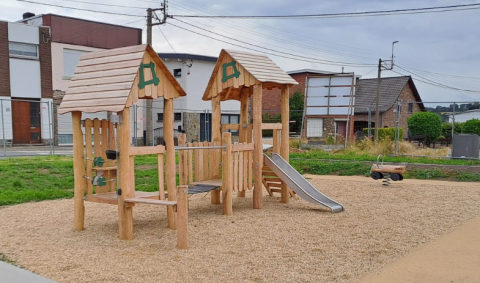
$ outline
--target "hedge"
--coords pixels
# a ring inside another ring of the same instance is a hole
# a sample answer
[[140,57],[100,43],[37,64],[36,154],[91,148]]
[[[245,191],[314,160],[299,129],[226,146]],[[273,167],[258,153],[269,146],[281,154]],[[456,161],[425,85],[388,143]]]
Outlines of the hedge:
[[[386,138],[384,137],[388,137],[392,140],[395,140],[395,134],[396,128],[390,127],[388,128],[379,128],[378,131],[378,135],[380,140],[382,140]],[[399,140],[403,140],[403,128],[399,128]],[[368,134],[368,128],[364,128],[363,131],[364,135],[367,136]],[[374,133],[375,129],[373,127],[371,130],[371,134],[374,135]]]

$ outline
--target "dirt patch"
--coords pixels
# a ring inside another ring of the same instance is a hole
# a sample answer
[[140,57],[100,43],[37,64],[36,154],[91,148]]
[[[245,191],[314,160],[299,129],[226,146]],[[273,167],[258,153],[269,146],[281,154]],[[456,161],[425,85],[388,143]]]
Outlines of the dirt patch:
[[343,204],[346,211],[336,214],[297,198],[286,204],[281,204],[279,196],[274,197],[264,196],[264,209],[252,210],[252,193],[247,191],[247,198],[233,198],[234,215],[230,217],[221,215],[221,206],[209,204],[209,196],[195,195],[189,198],[189,250],[176,250],[176,232],[166,228],[166,213],[164,208],[137,205],[134,209],[134,241],[122,241],[118,239],[117,206],[86,202],[85,232],[73,231],[73,200],[57,200],[6,207],[0,211],[0,251],[13,260],[30,270],[59,282],[351,282],[398,259],[415,248],[446,234],[480,213],[480,188],[459,183],[447,185],[405,183],[397,182],[386,188],[377,182],[349,181],[347,176],[342,179],[315,179],[309,180],[325,194]]

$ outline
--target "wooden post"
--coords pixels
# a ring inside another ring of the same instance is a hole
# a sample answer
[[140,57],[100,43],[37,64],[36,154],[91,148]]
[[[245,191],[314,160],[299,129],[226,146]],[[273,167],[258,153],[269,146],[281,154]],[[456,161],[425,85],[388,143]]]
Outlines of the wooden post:
[[124,204],[124,200],[135,196],[135,190],[131,185],[131,180],[129,164],[130,130],[130,112],[127,106],[121,113],[121,124],[119,125],[118,136],[117,134],[119,152],[118,169],[118,179],[119,189],[121,189],[121,194],[118,206],[119,220],[119,238],[125,240],[133,240],[133,206]]
[[[179,181],[180,185],[187,185],[188,179],[187,155],[187,150],[179,150],[178,154],[179,156]],[[178,142],[179,146],[185,147],[186,145],[186,134],[178,134]]]
[[82,112],[76,111],[72,113],[73,142],[73,156],[74,178],[74,229],[78,231],[84,230],[84,217],[85,213],[84,200],[83,200],[86,187],[85,178],[84,151],[83,134],[81,128],[81,120]]
[[[249,92],[248,88],[244,88],[243,90],[242,88],[241,99],[240,124],[239,135],[239,143],[243,143],[247,142],[247,127],[246,127],[248,123],[248,98]],[[237,197],[245,197],[246,185],[246,180],[240,183],[243,184],[243,188],[240,188],[240,191],[237,192]],[[238,177],[243,179],[243,176]],[[244,154],[243,152],[240,154]],[[245,129],[244,127],[245,124]]]
[[188,249],[188,186],[184,185],[178,186],[176,191],[177,201],[176,224],[177,222],[177,249]]
[[[289,159],[289,113],[290,115],[289,108],[289,86],[285,85],[282,90],[281,97],[281,117],[282,121],[281,140],[280,154],[288,163]],[[281,203],[289,203],[289,189],[286,183],[282,181],[281,188]]]
[[[164,138],[166,146],[166,165],[165,172],[168,197],[169,201],[176,201],[175,189],[176,191],[176,167],[175,160],[174,137],[174,119],[173,102],[173,98],[171,99],[164,99],[164,119],[163,123],[164,129]],[[167,206],[168,227],[173,230],[177,229],[176,228],[175,221],[175,213],[172,207]]]
[[223,215],[233,215],[232,204],[232,193],[233,189],[232,172],[232,150],[231,137],[231,133],[226,132],[222,134],[222,142],[227,148],[223,149],[222,168],[222,181],[223,203]]
[[254,146],[255,144],[254,153],[254,162],[253,166],[254,174],[254,181],[253,204],[253,209],[261,209],[263,204],[262,179],[263,156],[262,135],[262,131],[261,127],[262,121],[262,84],[258,83],[253,86],[253,124]]
[[[220,128],[221,118],[221,114],[220,95],[215,96],[217,97],[212,98],[212,142],[217,146],[221,146],[221,135]],[[219,150],[214,150],[214,153],[212,157],[212,179],[220,179],[220,169],[219,165],[221,162],[221,155]],[[211,190],[211,204],[220,204],[220,190]]]

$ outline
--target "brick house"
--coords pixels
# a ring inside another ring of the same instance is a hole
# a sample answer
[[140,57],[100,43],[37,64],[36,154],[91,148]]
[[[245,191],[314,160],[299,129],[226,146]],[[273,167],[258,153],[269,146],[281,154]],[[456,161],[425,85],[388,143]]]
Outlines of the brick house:
[[[400,109],[400,122],[399,126],[404,129],[404,137],[408,137],[408,129],[407,118],[417,111],[426,111],[417,89],[411,77],[412,76],[400,76],[394,77],[381,78],[379,109],[380,115],[380,127],[395,127],[397,118],[397,102],[403,102]],[[368,128],[368,112],[370,107],[371,119],[371,127],[375,128],[375,109],[377,89],[377,83],[378,79],[360,79],[357,84],[355,108],[355,113],[354,132],[362,131],[364,128]]]

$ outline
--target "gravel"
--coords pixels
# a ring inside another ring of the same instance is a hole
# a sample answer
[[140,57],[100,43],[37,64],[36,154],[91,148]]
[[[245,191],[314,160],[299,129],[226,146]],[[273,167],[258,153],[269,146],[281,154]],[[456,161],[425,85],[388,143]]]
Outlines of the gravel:
[[137,205],[134,209],[134,241],[122,241],[118,239],[117,206],[86,202],[85,230],[81,232],[73,231],[73,199],[37,202],[7,207],[0,210],[0,251],[18,264],[38,274],[60,282],[351,282],[401,257],[418,246],[435,239],[453,230],[464,222],[480,214],[480,187],[465,187],[461,184],[450,186],[393,183],[388,187],[382,187],[381,183],[350,181],[347,176],[342,180],[309,180],[321,191],[344,205],[346,210],[338,214],[331,214],[328,209],[317,207],[297,197],[288,204],[281,204],[279,194],[275,197],[264,196],[264,209],[252,210],[252,193],[248,191],[245,199],[233,197],[233,217],[222,216],[221,205],[210,205],[210,197],[203,194],[190,197],[189,224],[189,250],[176,250],[176,232],[166,228],[166,209],[157,206]]

